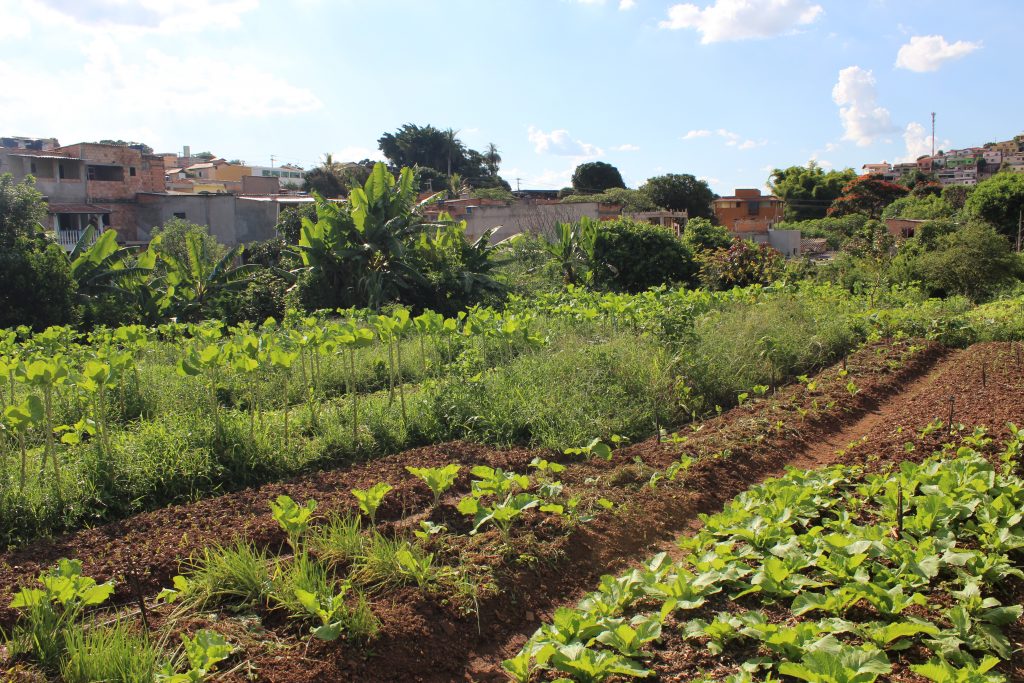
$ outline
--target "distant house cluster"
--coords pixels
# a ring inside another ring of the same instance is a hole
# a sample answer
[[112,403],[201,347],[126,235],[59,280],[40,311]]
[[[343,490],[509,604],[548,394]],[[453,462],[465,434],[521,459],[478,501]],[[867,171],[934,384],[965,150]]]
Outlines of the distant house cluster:
[[1001,171],[1024,173],[1024,133],[1004,142],[990,142],[981,147],[972,147],[923,156],[912,162],[890,164],[886,162],[865,164],[862,169],[865,173],[881,175],[887,180],[897,182],[908,173],[917,170],[934,175],[942,185],[975,185]]
[[126,244],[148,244],[153,229],[176,217],[207,226],[219,242],[229,245],[273,238],[280,208],[313,201],[310,197],[282,192],[282,181],[301,185],[303,169],[290,166],[268,169],[227,162],[223,159],[193,157],[186,146],[182,155],[149,153],[142,145],[84,143],[62,146],[53,138],[0,137],[0,173],[11,173],[17,181],[33,175],[48,204],[47,228],[51,229],[59,243],[70,251],[91,226],[97,235],[107,229],[116,230],[119,242]]

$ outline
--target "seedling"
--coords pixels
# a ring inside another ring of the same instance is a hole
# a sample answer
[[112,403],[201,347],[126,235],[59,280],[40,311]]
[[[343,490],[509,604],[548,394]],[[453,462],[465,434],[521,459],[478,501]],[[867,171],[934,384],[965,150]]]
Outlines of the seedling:
[[287,495],[279,495],[275,502],[270,503],[272,514],[274,518],[287,533],[290,544],[295,552],[299,552],[302,537],[308,528],[309,521],[317,504],[315,500],[309,500],[304,507],[299,505]]
[[408,472],[424,481],[433,494],[433,508],[437,507],[442,494],[454,485],[461,467],[456,464],[450,464],[443,467],[430,468],[406,467]]
[[360,511],[368,517],[372,526],[375,526],[375,518],[376,512],[382,502],[384,497],[394,487],[384,482],[380,482],[368,489],[352,489],[351,492],[356,498],[359,505]]

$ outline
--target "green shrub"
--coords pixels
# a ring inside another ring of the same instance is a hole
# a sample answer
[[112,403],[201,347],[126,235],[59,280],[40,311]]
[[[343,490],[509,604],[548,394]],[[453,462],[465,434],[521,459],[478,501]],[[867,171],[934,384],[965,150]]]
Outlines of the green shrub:
[[614,221],[601,223],[594,246],[594,284],[601,287],[634,293],[662,284],[691,283],[697,273],[691,249],[666,228],[623,218]]
[[63,325],[75,322],[76,317],[75,298],[76,285],[70,273],[70,268],[62,247],[36,239],[18,237],[9,248],[0,250],[0,328],[11,328],[26,325],[38,330],[55,325]]
[[700,281],[710,289],[723,290],[757,284],[767,285],[774,281],[781,273],[784,263],[782,255],[776,250],[766,244],[758,244],[736,238],[728,249],[720,249],[700,255]]

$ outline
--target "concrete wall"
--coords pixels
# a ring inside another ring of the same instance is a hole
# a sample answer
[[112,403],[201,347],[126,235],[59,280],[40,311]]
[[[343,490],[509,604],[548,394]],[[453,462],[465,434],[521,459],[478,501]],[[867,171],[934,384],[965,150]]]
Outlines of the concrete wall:
[[184,214],[184,219],[190,222],[207,226],[210,232],[219,242],[228,246],[268,239],[274,236],[278,204],[272,201],[262,201],[239,198],[232,195],[176,195],[140,194],[138,212],[139,242],[151,239],[153,229],[176,217],[175,214]]
[[[0,150],[0,173],[11,173],[16,181],[20,181],[31,173],[31,165],[34,160],[37,169],[36,180],[36,188],[46,196],[49,201],[56,203],[86,203],[85,163],[72,159],[63,160],[51,159],[33,159],[23,156],[14,156],[18,154],[25,154],[25,150]],[[63,165],[65,178],[60,178],[58,165]]]
[[782,253],[785,257],[790,258],[801,255],[801,232],[798,230],[770,230],[768,234],[768,244]]
[[599,204],[595,202],[567,204],[538,204],[514,203],[509,205],[468,207],[468,213],[463,217],[467,224],[466,239],[474,240],[492,227],[503,226],[495,235],[494,240],[501,240],[520,233],[527,232],[552,236],[557,222],[574,222],[585,216],[595,219],[601,218]]

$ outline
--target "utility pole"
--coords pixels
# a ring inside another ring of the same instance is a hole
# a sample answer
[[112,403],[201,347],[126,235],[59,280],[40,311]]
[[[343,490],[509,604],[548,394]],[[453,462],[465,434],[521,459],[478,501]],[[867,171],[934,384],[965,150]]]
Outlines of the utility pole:
[[931,116],[932,127],[931,144],[931,156],[934,157],[935,155],[935,139],[936,141],[935,132],[935,121],[936,113],[932,111]]
[[271,168],[275,167],[274,166],[275,160],[275,155],[271,154],[270,156],[271,164]]
[[520,191],[520,182],[521,178],[517,178],[519,177],[515,178],[517,186],[517,192]]

